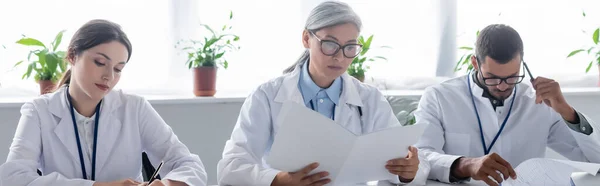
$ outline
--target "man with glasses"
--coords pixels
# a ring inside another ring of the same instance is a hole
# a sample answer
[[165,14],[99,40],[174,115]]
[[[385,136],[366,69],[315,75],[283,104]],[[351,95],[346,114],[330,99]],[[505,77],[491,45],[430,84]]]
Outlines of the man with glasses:
[[[497,185],[504,180],[518,177],[513,168],[528,159],[533,158],[545,157],[546,148],[549,147],[569,159],[577,161],[600,163],[600,136],[597,131],[600,127],[568,104],[561,92],[559,84],[551,79],[540,77],[534,78],[523,59],[523,43],[518,33],[509,26],[496,24],[488,26],[481,31],[476,42],[476,53],[471,59],[474,70],[468,75],[452,79],[428,88],[423,95],[415,115],[417,123],[427,125],[423,135],[416,145],[426,156],[431,165],[430,179],[448,183],[467,181],[471,178],[483,181],[489,185]],[[531,84],[522,83],[526,75]]]

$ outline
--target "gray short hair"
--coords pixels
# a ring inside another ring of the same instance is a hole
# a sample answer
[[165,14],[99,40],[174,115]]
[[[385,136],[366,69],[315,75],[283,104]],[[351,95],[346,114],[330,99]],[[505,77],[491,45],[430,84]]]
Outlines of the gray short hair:
[[[360,18],[348,4],[342,2],[336,1],[327,1],[320,4],[313,9],[310,13],[308,17],[305,25],[305,29],[312,32],[316,32],[321,29],[349,23],[354,24],[360,32],[362,26],[362,22]],[[297,61],[291,66],[284,70],[284,73],[289,73],[296,69],[295,68],[303,65],[305,61],[309,60],[309,52],[307,48],[303,53]]]

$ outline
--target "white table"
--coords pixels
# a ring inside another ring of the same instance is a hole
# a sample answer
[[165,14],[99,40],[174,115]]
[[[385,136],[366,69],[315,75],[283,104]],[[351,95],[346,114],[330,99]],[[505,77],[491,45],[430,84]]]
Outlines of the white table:
[[[572,173],[572,178],[576,186],[599,186],[600,184],[600,173],[595,176],[585,173],[582,172]],[[483,186],[487,185],[483,182],[477,181],[472,181],[468,183],[458,184],[448,184],[430,180],[428,180],[426,184],[428,186],[450,186],[448,185],[457,186]],[[357,186],[393,186],[393,185],[387,182],[370,182],[366,185],[354,185]],[[218,185],[213,185],[216,186]]]
[[[595,176],[585,173],[581,172],[577,172],[572,174],[572,178],[576,186],[599,186],[600,184],[600,173]],[[477,181],[472,181],[468,183],[460,184],[448,184],[430,180],[428,180],[426,184],[428,186],[446,186],[450,185],[457,186],[484,186],[488,185],[483,182]],[[393,185],[386,182],[380,182],[378,183],[370,183],[369,185],[385,186],[389,186]]]

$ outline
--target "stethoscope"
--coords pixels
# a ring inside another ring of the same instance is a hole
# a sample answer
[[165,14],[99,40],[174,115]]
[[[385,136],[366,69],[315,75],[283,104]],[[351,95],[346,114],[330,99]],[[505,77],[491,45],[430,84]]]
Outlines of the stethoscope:
[[86,171],[84,160],[83,152],[82,149],[76,120],[74,111],[74,107],[72,103],[72,98],[69,94],[69,86],[67,86],[67,93],[66,91],[68,101],[69,103],[71,116],[72,118],[75,135],[76,139],[80,162],[81,167],[83,176],[83,179],[90,179],[90,180],[94,181],[95,179],[96,160],[98,129],[99,120],[101,103],[102,103],[102,99],[95,108],[95,114],[96,114],[95,118],[94,131],[93,148],[91,164],[92,168],[91,176],[92,177],[88,178]]
[[481,140],[483,148],[485,155],[489,154],[489,153],[503,130],[511,114],[512,109],[516,96],[517,86],[515,86],[513,93],[513,95],[509,109],[509,110],[506,117],[503,122],[499,130],[493,139],[488,149],[486,145],[484,136],[480,117],[475,103],[473,94],[471,86],[471,79],[470,81],[471,71],[467,76],[467,80],[469,92],[471,97],[472,103],[474,107],[475,114],[477,118],[479,126]]

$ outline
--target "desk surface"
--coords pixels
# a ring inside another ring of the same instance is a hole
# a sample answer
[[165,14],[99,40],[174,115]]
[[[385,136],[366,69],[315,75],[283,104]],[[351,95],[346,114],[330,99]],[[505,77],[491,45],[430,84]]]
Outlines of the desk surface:
[[[600,173],[595,176],[585,173],[581,172],[577,172],[572,174],[572,178],[576,186],[596,186],[600,185]],[[458,184],[448,184],[435,181],[428,180],[426,184],[428,186],[446,186],[450,185],[457,186],[485,186],[487,185],[483,182],[477,181],[472,181],[468,183]],[[393,185],[387,182],[376,182],[374,183],[370,183],[367,185],[387,186],[391,186]]]

